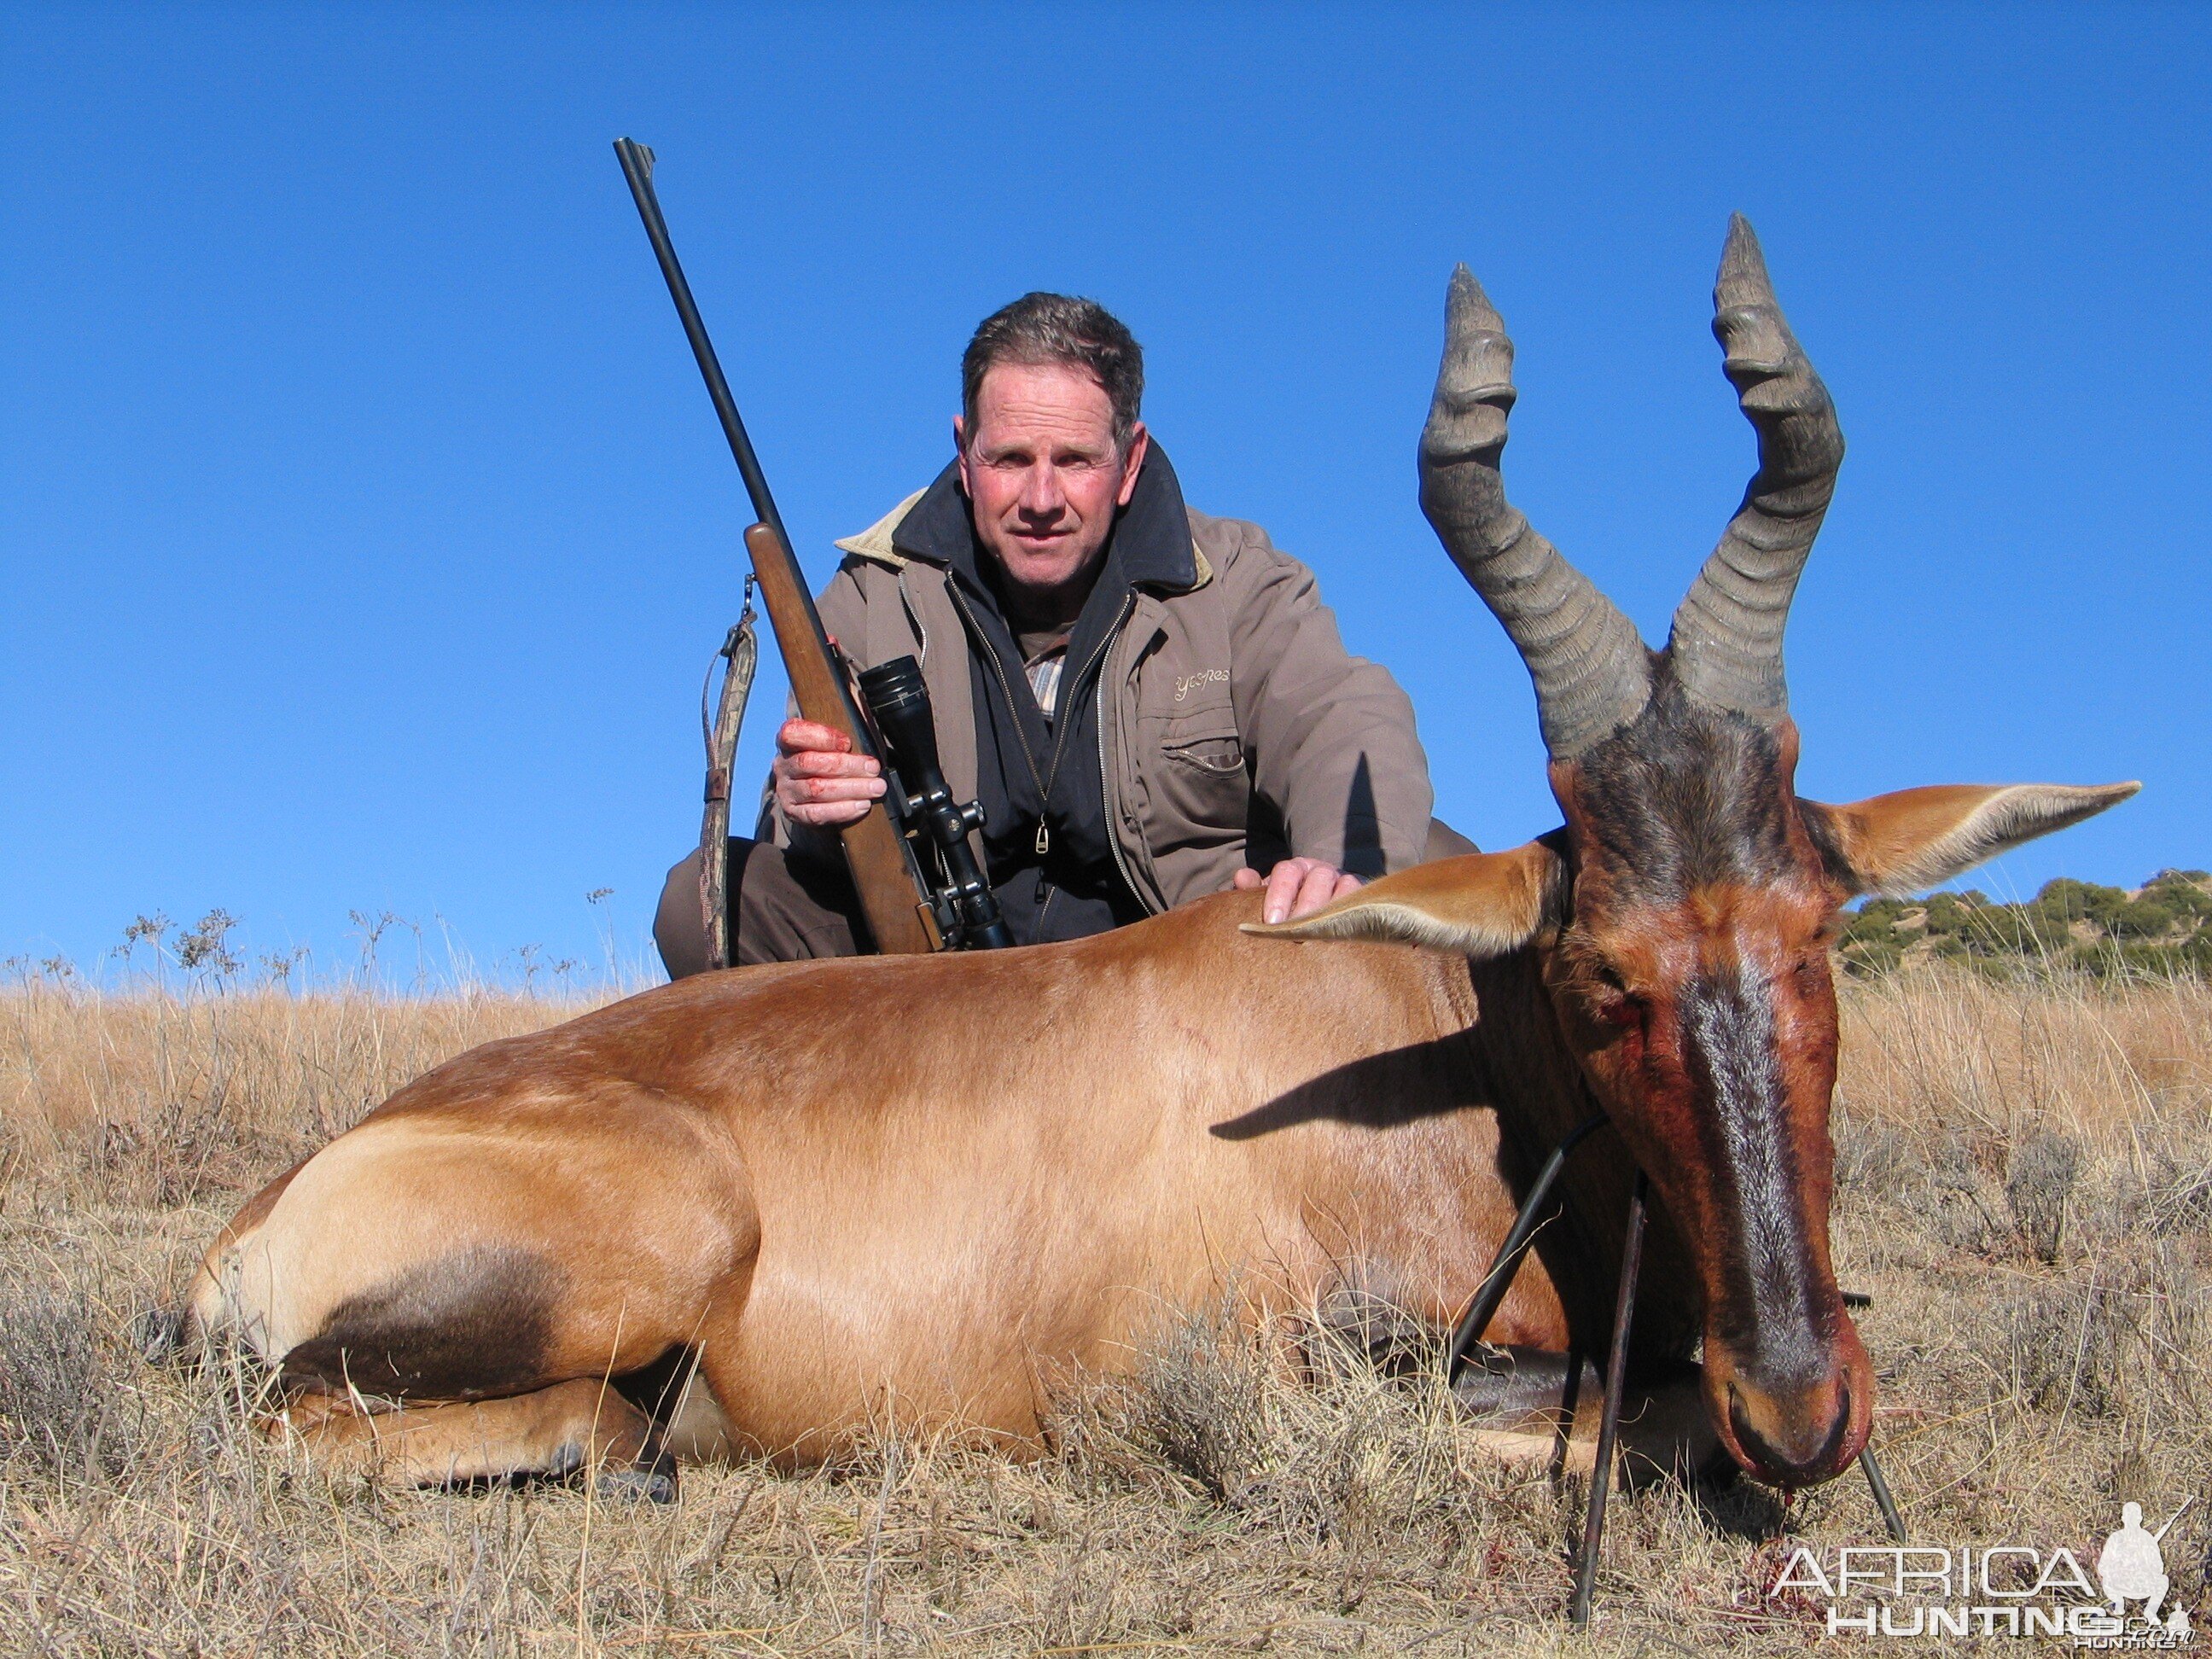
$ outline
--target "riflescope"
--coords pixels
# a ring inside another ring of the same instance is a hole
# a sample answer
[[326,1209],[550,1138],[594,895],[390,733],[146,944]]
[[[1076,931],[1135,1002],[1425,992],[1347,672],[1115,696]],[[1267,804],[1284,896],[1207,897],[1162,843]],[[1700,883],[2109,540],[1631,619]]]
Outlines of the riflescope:
[[983,827],[986,816],[979,802],[956,803],[941,772],[931,703],[917,659],[909,654],[864,671],[858,676],[860,691],[886,749],[889,787],[896,792],[910,835],[932,855],[923,860],[937,927],[950,948],[1001,948],[1013,944],[997,902],[969,845],[969,834]]

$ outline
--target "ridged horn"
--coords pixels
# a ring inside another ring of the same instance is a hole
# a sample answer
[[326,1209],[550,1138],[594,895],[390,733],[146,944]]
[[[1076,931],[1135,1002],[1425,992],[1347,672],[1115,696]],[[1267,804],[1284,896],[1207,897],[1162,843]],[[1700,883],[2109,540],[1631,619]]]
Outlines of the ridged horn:
[[1733,215],[1716,285],[1714,331],[1724,351],[1724,372],[1737,391],[1739,405],[1758,434],[1759,465],[1730,525],[1674,614],[1668,647],[1675,681],[1697,701],[1772,726],[1789,714],[1782,643],[1791,599],[1833,492],[1844,446],[1829,393],[1796,340],[1776,299],[1757,238],[1747,219]]
[[1554,759],[1570,759],[1635,719],[1650,699],[1650,656],[1635,627],[1507,501],[1498,465],[1516,393],[1510,379],[1514,353],[1501,319],[1465,265],[1453,272],[1447,299],[1445,344],[1437,387],[1421,443],[1421,506],[1449,554],[1511,637],[1534,681],[1542,736]]

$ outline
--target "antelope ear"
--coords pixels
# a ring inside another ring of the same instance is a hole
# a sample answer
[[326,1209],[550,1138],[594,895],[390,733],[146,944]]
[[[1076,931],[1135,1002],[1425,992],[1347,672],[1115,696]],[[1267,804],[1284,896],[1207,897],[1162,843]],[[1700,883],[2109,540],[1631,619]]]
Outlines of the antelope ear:
[[1547,925],[1557,925],[1563,870],[1558,855],[1540,842],[1507,851],[1449,857],[1382,877],[1305,918],[1278,925],[1243,923],[1243,931],[1265,937],[1297,939],[1346,939],[1394,942],[1478,957],[1495,957],[1518,949]]
[[1801,812],[1831,870],[1853,892],[1905,896],[1934,886],[2012,847],[2082,821],[2139,793],[2141,783],[2130,781],[2092,787],[2057,785],[1936,786],[1901,791],[1840,806],[1800,799]]

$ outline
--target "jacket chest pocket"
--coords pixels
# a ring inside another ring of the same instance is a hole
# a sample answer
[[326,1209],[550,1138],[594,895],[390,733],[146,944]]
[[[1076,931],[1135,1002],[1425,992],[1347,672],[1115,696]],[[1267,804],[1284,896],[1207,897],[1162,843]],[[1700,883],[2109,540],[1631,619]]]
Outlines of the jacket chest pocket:
[[1246,753],[1236,725],[1233,708],[1226,702],[1144,720],[1155,811],[1171,840],[1195,839],[1207,841],[1244,834],[1250,792]]

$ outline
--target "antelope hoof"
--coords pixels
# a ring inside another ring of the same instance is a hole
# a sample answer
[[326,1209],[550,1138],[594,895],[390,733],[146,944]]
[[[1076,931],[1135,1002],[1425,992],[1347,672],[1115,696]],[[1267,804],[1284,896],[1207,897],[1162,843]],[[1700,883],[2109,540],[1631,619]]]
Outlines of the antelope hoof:
[[601,1468],[594,1480],[594,1493],[599,1500],[607,1503],[648,1503],[658,1505],[673,1504],[678,1495],[678,1478],[674,1461],[665,1457],[648,1466],[612,1466]]

